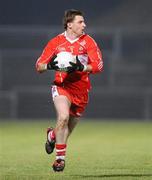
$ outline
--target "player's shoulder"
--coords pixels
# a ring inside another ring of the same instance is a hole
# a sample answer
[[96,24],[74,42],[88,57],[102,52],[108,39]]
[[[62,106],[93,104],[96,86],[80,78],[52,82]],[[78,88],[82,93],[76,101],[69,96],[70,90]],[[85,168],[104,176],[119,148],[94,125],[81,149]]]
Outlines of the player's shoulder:
[[81,36],[81,38],[86,40],[87,41],[95,41],[93,37],[92,38],[89,34],[85,34]]
[[92,38],[89,34],[85,34],[81,36],[81,39],[86,41],[87,43],[92,44],[96,44],[96,42],[93,37]]
[[59,34],[56,36],[56,38],[58,41],[62,41],[66,39],[65,37],[65,33],[64,32]]
[[54,44],[61,42],[59,41],[63,41],[65,38],[64,39],[64,34],[62,33],[57,35],[48,41],[50,42],[48,43],[56,43]]

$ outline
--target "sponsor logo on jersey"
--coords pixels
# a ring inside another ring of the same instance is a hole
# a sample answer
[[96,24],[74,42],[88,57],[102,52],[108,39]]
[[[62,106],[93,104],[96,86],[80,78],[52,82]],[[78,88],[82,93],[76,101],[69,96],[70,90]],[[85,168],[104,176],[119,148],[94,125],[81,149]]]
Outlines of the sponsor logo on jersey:
[[66,51],[66,48],[64,47],[58,47],[58,50],[59,52]]

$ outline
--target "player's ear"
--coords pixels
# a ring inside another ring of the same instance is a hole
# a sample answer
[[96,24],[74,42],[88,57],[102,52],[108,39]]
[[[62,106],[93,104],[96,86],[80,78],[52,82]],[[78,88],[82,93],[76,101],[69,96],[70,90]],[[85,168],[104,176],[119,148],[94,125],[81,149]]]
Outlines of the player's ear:
[[70,21],[68,24],[67,22],[67,27],[71,29],[72,25],[72,23]]

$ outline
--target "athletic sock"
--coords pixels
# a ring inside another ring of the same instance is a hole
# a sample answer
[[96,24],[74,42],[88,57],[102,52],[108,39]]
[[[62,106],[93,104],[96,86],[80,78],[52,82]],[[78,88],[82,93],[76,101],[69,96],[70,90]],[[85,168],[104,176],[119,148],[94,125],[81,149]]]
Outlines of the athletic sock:
[[56,160],[59,159],[63,159],[64,161],[66,153],[66,149],[67,145],[65,144],[57,144],[55,145],[56,149]]
[[48,139],[50,143],[52,141],[55,140],[55,134],[54,129],[52,132],[51,130],[48,134]]

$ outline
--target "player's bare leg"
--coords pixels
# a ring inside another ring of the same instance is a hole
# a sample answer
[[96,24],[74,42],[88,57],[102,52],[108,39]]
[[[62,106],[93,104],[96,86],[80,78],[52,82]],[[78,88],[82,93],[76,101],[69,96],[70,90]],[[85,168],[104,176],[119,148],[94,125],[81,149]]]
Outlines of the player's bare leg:
[[[62,95],[60,96],[56,96],[54,99],[54,104],[56,109],[57,115],[57,121],[55,130],[56,148],[56,160],[53,165],[53,169],[56,171],[63,171],[65,164],[65,159],[64,161],[66,150],[66,146],[67,140],[69,136],[72,132],[79,120],[80,119],[73,116],[69,115],[69,111],[71,104],[69,100],[68,100],[66,96],[62,96]],[[54,138],[54,134],[52,137]]]
[[68,136],[70,136],[70,135],[78,123],[80,119],[78,117],[70,116],[68,124]]
[[69,133],[68,126],[70,116],[69,115],[69,111],[71,104],[69,100],[68,100],[66,96],[60,95],[61,96],[56,96],[54,99],[54,104],[56,109],[57,115],[57,121],[55,131],[56,139],[56,143],[58,144],[62,144],[67,142],[67,138]]
[[66,147],[67,139],[69,135],[69,129],[68,125],[69,121],[69,112],[71,104],[67,97],[62,95],[54,97],[54,103],[57,115],[57,121],[55,129],[56,143],[55,148],[56,146],[56,160],[53,165],[54,172],[55,171],[63,171],[63,170],[65,166],[65,161]]

